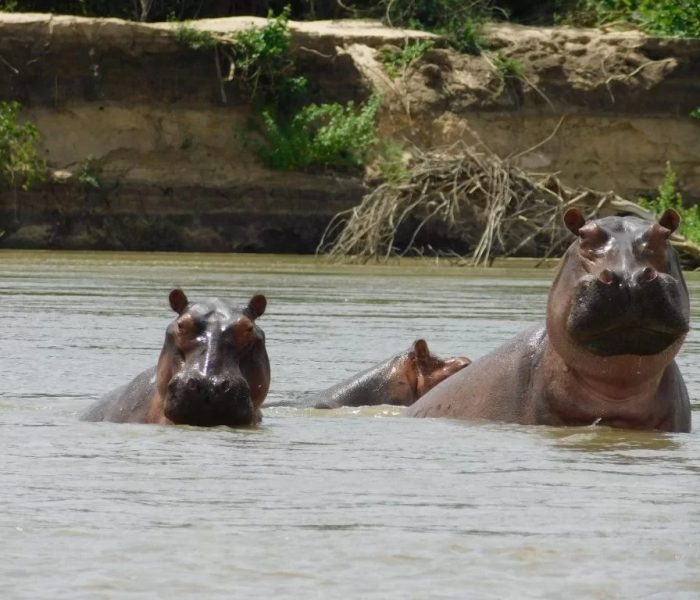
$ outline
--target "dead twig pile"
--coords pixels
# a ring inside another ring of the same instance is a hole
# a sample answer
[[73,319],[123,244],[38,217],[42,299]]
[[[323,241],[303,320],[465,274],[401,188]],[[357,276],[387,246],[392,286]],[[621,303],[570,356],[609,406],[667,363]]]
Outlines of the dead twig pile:
[[[325,231],[317,250],[332,259],[347,259],[363,262],[371,260],[382,261],[411,252],[422,253],[415,241],[426,227],[439,224],[464,241],[471,249],[471,264],[488,266],[496,256],[513,256],[526,249],[528,254],[545,258],[562,251],[571,238],[562,221],[563,214],[570,206],[579,206],[589,218],[622,213],[634,214],[650,219],[655,218],[651,213],[613,193],[567,187],[553,174],[527,173],[508,160],[484,151],[478,151],[461,143],[444,150],[425,152],[415,149],[406,180],[398,183],[385,182],[368,194],[356,208],[337,214]],[[674,240],[696,260],[700,262],[700,248],[679,236]]]

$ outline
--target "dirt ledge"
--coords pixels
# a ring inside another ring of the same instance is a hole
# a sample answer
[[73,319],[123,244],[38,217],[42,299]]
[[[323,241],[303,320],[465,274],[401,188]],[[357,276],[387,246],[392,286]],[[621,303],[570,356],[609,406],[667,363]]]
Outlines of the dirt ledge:
[[[233,84],[217,82],[212,51],[198,53],[176,42],[173,23],[143,24],[117,20],[0,12],[0,97],[21,101],[43,135],[44,153],[51,167],[69,174],[67,185],[53,183],[23,197],[22,224],[54,231],[50,236],[5,235],[0,243],[60,247],[100,247],[108,237],[69,233],[97,228],[98,219],[173,219],[173,196],[180,208],[174,226],[196,228],[206,218],[220,223],[214,247],[183,242],[178,248],[284,250],[284,239],[304,238],[304,245],[289,244],[289,250],[309,252],[332,212],[353,206],[365,191],[359,177],[345,174],[270,172],[241,140],[250,109]],[[378,57],[382,46],[400,46],[406,39],[434,38],[427,33],[388,28],[371,21],[290,22],[294,60],[318,84],[318,101],[364,100],[375,87],[383,92],[384,109],[379,123],[382,137],[404,138],[427,148],[463,140],[484,144],[504,157],[538,145],[557,129],[554,138],[518,160],[526,168],[559,172],[567,183],[614,190],[629,197],[655,188],[668,160],[674,165],[687,199],[700,199],[700,123],[687,116],[700,102],[700,40],[658,39],[638,33],[562,28],[539,28],[502,24],[488,27],[489,50],[479,57],[458,55],[439,44],[396,79],[389,78]],[[75,175],[88,155],[100,159],[104,190],[112,190],[110,199],[87,211]],[[198,21],[189,25],[224,36],[265,20],[239,17]],[[247,223],[262,222],[266,213],[274,224],[273,242],[250,243],[256,234],[242,235]],[[0,192],[0,230],[12,231],[16,225],[9,195]],[[118,241],[113,247],[156,248],[164,236],[154,229],[153,237],[144,232],[137,245]],[[521,66],[521,77],[507,77],[494,65],[499,54]],[[283,215],[293,216],[297,232],[287,237]],[[298,235],[306,214],[309,232]]]

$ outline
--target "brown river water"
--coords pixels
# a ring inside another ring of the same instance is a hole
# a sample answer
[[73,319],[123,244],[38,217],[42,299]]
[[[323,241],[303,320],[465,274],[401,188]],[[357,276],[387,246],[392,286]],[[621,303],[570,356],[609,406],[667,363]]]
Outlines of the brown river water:
[[[694,433],[675,435],[601,428],[554,428],[407,418],[391,407],[321,411],[291,407],[305,392],[323,388],[396,353],[422,335],[437,354],[479,357],[527,326],[542,322],[552,269],[481,270],[412,264],[385,267],[331,266],[306,258],[260,256],[25,252],[0,251],[1,336],[0,381],[0,599],[269,598],[700,598],[700,275],[688,274],[693,310],[692,330],[678,360],[694,404]],[[262,426],[254,431],[79,422],[78,414],[99,396],[155,363],[171,313],[166,298],[172,286],[182,286],[191,298],[216,295],[246,300],[254,293],[265,292],[270,304],[259,322],[266,332],[274,375]]]

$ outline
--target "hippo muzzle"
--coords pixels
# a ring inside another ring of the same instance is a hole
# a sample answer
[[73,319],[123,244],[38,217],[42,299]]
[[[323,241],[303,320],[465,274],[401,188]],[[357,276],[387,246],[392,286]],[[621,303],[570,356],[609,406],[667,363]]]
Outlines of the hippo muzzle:
[[604,277],[588,275],[581,280],[575,292],[573,305],[567,324],[567,329],[572,338],[595,354],[603,356],[624,354],[649,355],[660,353],[688,332],[689,326],[687,316],[683,310],[683,291],[678,281],[668,274],[659,273],[650,278],[649,272],[643,269],[626,278],[607,271]]
[[164,415],[174,423],[187,424],[198,426],[214,426],[218,425],[239,426],[248,425],[254,422],[256,410],[252,402],[249,385],[242,376],[205,376],[202,372],[180,372],[172,378],[168,385],[168,394],[164,407]]

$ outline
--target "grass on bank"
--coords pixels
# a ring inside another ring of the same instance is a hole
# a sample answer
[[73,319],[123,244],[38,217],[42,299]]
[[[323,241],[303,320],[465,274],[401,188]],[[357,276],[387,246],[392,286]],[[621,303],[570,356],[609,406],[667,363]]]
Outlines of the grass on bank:
[[39,152],[39,134],[35,125],[28,121],[21,123],[18,118],[22,106],[17,102],[8,102],[0,101],[0,186],[11,190],[13,195],[15,220],[19,213],[18,189],[28,190],[34,183],[43,180],[46,169],[45,163]]
[[657,190],[657,195],[651,199],[639,198],[638,204],[659,216],[669,208],[675,209],[679,214],[681,218],[679,233],[695,244],[700,244],[700,209],[697,204],[686,208],[681,194],[678,189],[677,176],[670,163],[667,163],[664,178]]

